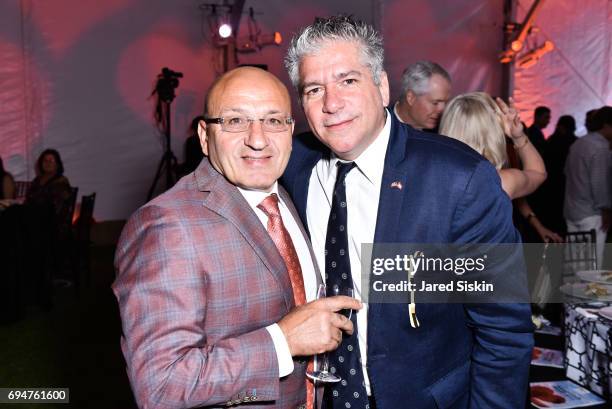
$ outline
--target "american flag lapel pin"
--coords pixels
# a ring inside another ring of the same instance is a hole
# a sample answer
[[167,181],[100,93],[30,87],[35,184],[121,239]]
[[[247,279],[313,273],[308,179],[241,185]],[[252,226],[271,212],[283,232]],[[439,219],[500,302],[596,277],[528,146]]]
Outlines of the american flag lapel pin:
[[401,181],[395,181],[391,183],[390,187],[393,188],[400,190],[404,189],[403,188],[403,183],[402,185]]

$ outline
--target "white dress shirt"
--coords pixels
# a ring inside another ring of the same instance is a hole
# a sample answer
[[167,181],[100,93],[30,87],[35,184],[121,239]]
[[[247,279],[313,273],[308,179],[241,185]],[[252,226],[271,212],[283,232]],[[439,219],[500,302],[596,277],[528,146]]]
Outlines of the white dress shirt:
[[[267,215],[257,207],[266,197],[273,193],[277,193],[279,200],[279,207],[283,223],[290,235],[299,259],[304,281],[306,300],[308,302],[316,299],[317,288],[314,264],[306,241],[295,219],[278,193],[278,186],[275,182],[271,192],[267,192],[237,188],[254,211],[266,230],[268,219]],[[292,357],[286,339],[279,326],[276,323],[266,327],[272,338],[277,356],[279,365],[279,377],[287,376],[293,372],[294,366]]]
[[407,123],[403,121],[398,112],[398,102],[395,102],[393,108],[393,113],[398,120],[403,123]]
[[[362,300],[361,271],[361,243],[373,243],[374,239],[385,157],[390,136],[391,120],[389,112],[387,112],[386,121],[382,131],[366,150],[354,161],[357,166],[346,176],[347,216],[347,230],[350,262],[355,298]],[[337,172],[336,164],[339,160],[333,153],[331,158],[323,158],[316,165],[311,173],[307,203],[307,220],[317,263],[321,272],[325,271],[325,244],[328,224]],[[368,305],[364,303],[363,308],[356,313],[359,346],[366,390],[370,396],[370,384],[367,373],[367,317]]]

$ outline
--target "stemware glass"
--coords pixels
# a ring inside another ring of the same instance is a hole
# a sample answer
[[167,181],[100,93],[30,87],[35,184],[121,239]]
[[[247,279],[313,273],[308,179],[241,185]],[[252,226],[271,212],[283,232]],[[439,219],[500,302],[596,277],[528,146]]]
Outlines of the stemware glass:
[[[317,382],[328,383],[333,383],[338,382],[342,379],[340,377],[334,374],[329,371],[329,364],[327,352],[322,354],[316,355],[314,356],[313,369],[312,371],[306,371],[307,377]],[[326,288],[325,284],[320,284],[318,288],[317,295],[317,299],[326,298]]]

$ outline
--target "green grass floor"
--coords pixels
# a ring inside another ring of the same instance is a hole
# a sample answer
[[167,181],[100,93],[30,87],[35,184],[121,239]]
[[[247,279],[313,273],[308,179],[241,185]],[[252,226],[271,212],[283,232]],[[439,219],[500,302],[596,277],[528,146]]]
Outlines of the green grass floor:
[[0,404],[0,408],[13,407],[17,409],[37,408],[85,408],[130,409],[135,407],[120,348],[120,321],[116,301],[110,288],[114,275],[112,264],[114,248],[108,246],[92,248],[91,282],[87,284],[84,277],[78,297],[74,287],[63,288],[55,285],[54,307],[48,312],[32,307],[27,310],[25,318],[14,324],[0,326],[0,387],[70,387],[70,404]]

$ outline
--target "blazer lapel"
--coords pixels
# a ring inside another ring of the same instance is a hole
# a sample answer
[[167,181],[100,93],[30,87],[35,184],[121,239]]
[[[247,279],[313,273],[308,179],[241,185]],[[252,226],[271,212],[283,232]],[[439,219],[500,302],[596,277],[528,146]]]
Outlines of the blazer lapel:
[[[392,243],[397,241],[399,229],[406,224],[401,221],[402,208],[406,192],[409,188],[408,172],[409,162],[407,155],[408,136],[406,127],[401,125],[392,112],[392,121],[390,137],[386,153],[380,195],[374,243]],[[385,325],[383,304],[377,303],[370,303],[368,307],[368,335],[367,340],[369,350],[373,351],[372,344],[377,335],[381,333],[378,328]]]
[[401,225],[400,220],[403,200],[407,189],[409,189],[408,170],[409,163],[407,159],[407,154],[406,149],[408,138],[405,126],[403,128],[392,113],[392,123],[390,137],[386,153],[381,188],[374,241],[375,243],[386,242],[394,242],[396,238]]
[[205,158],[195,173],[198,190],[211,192],[204,200],[203,205],[212,211],[225,218],[234,225],[271,273],[276,279],[282,291],[287,309],[293,308],[294,304],[292,289],[288,273],[284,262],[268,233],[254,212],[235,186],[230,183],[210,165],[209,161]]

